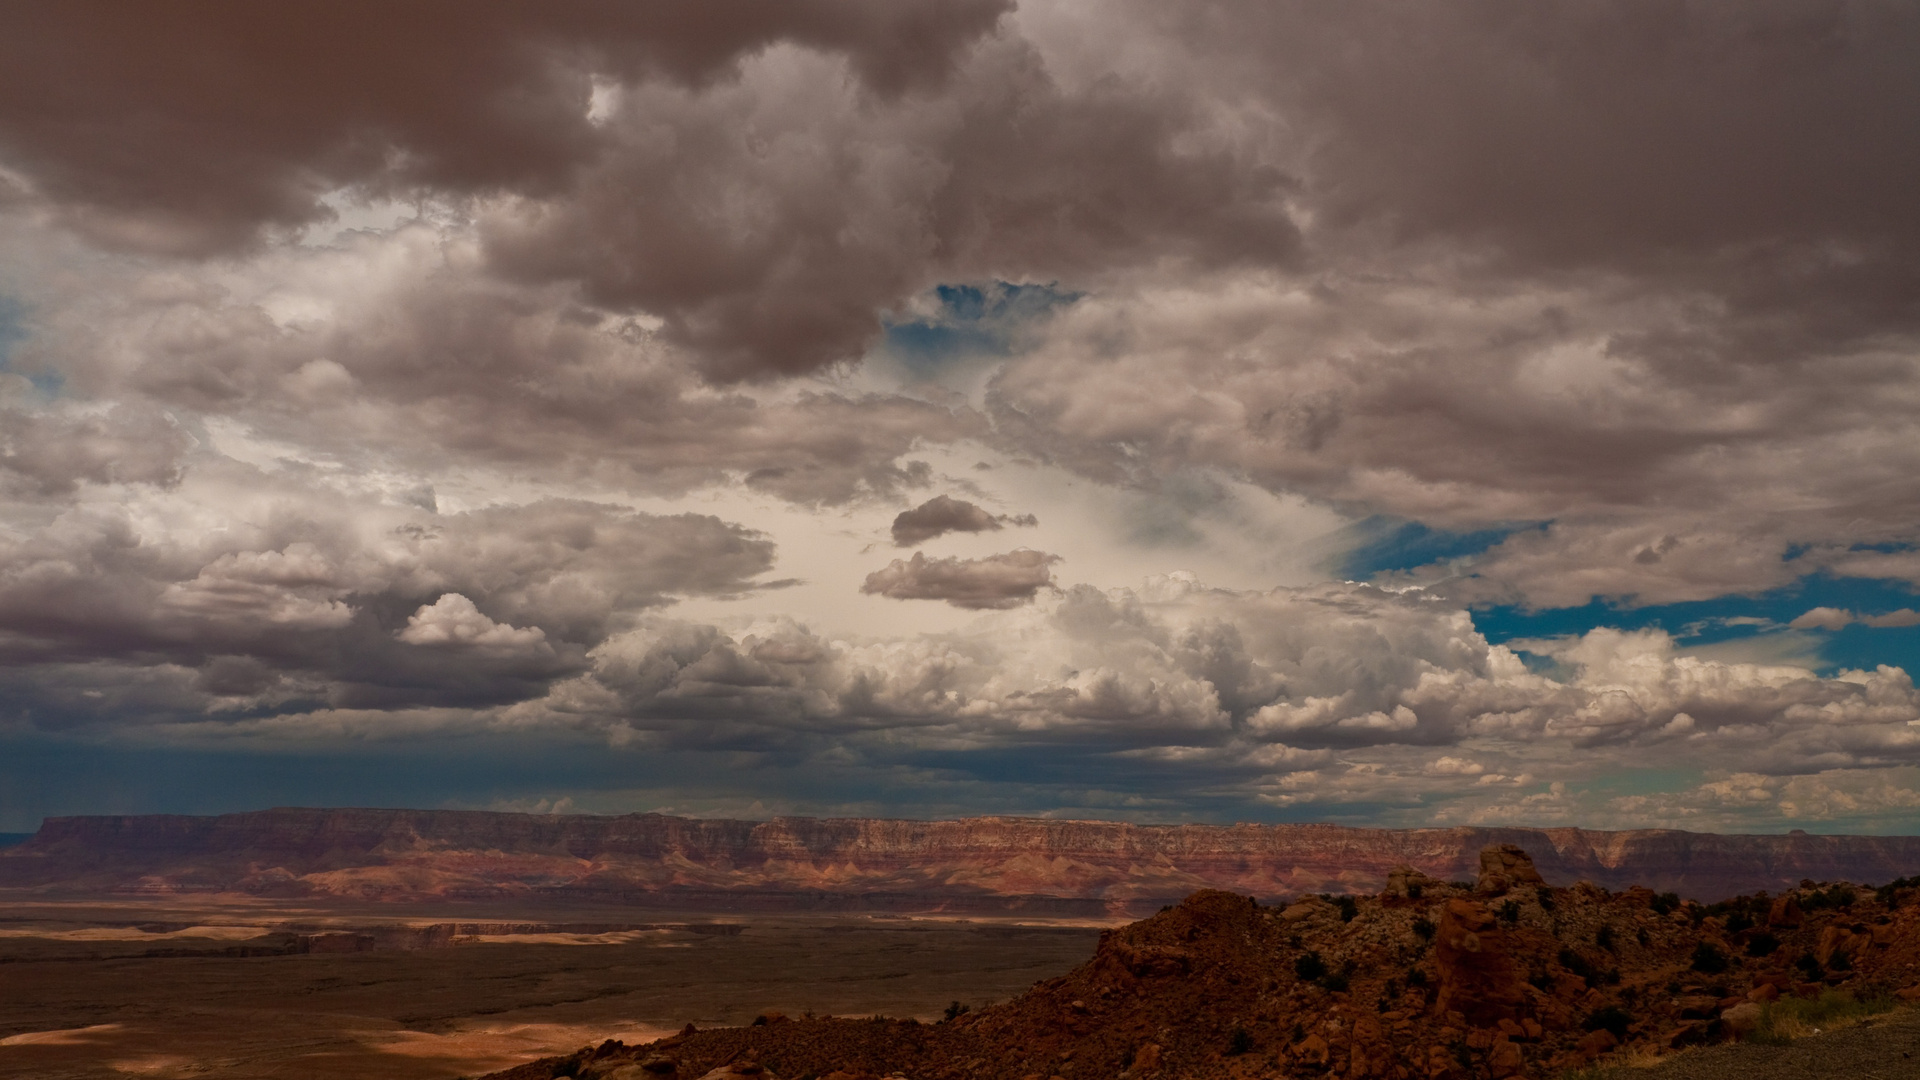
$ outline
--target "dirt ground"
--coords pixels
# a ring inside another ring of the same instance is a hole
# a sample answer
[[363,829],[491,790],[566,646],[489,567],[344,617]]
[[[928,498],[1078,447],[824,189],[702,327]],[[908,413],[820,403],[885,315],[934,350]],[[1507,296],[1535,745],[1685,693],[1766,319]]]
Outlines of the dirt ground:
[[1867,1080],[1915,1080],[1920,1077],[1920,1010],[1906,1007],[1855,1026],[1799,1039],[1785,1047],[1737,1044],[1691,1051],[1649,1068],[1621,1067],[1606,1071],[1593,1080]]
[[[0,912],[0,1077],[51,1080],[194,1077],[257,1080],[441,1080],[484,1072],[609,1038],[643,1042],[692,1022],[702,1027],[748,1023],[761,1012],[937,1017],[951,1000],[977,1005],[1012,997],[1039,980],[1065,972],[1092,955],[1098,928],[1040,922],[906,919],[890,917],[677,916],[689,922],[739,925],[739,933],[714,933],[710,924],[601,934],[556,933],[497,935],[440,948],[329,954],[249,956],[207,955],[243,947],[284,945],[288,918],[313,926],[314,912],[120,909]],[[332,911],[324,916],[334,930],[365,926],[368,920]],[[607,920],[609,912],[546,913],[541,919]],[[503,913],[415,913],[413,918],[499,918]],[[647,911],[639,920],[670,924],[676,916]]]

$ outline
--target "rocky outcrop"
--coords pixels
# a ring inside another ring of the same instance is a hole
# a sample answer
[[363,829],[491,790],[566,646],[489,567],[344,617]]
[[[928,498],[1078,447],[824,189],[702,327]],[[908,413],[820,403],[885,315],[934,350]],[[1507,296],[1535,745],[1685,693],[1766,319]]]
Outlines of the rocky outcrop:
[[1636,882],[1706,900],[1753,890],[1785,891],[1804,878],[1884,881],[1920,871],[1920,838],[1806,835],[1731,836],[1662,830],[1618,832],[1476,828],[1393,830],[1320,825],[1155,825],[994,817],[941,821],[784,818],[761,822],[654,815],[594,816],[365,809],[278,809],[213,817],[163,815],[49,818],[30,842],[0,850],[0,888],[83,893],[230,891],[294,897],[362,899],[572,897],[721,909],[813,908],[954,909],[1019,905],[1033,913],[1082,914],[1149,910],[1201,888],[1218,887],[1267,899],[1321,892],[1377,892],[1396,866],[1406,866],[1398,887],[1471,877],[1523,884],[1505,863],[1487,875],[1482,850],[1512,844],[1532,852],[1536,878],[1560,885],[1582,880],[1617,889]]
[[[1877,889],[1800,887],[1801,926],[1764,932],[1768,900],[1753,895],[1706,908],[1639,888],[1612,893],[1593,886],[1525,885],[1493,899],[1464,882],[1438,883],[1423,897],[1355,897],[1346,905],[1312,901],[1275,909],[1227,892],[1207,889],[1141,922],[1109,930],[1088,963],[1010,1000],[928,1024],[911,1020],[807,1018],[748,1027],[693,1030],[642,1048],[608,1043],[517,1067],[488,1080],[597,1079],[668,1057],[680,1076],[701,1077],[735,1062],[826,1080],[874,1080],[895,1076],[953,1080],[1028,1080],[1053,1076],[1162,1080],[1245,1080],[1261,1076],[1343,1077],[1349,1080],[1545,1080],[1597,1061],[1604,1068],[1758,1031],[1771,1013],[1761,1003],[1840,992],[1859,1000],[1883,995],[1920,999],[1920,881]],[[1523,879],[1523,853],[1495,850],[1489,870]],[[1881,1075],[1912,1075],[1903,1059]]]
[[1435,1006],[1440,1012],[1458,1012],[1475,1026],[1492,1027],[1502,1020],[1518,1020],[1526,1003],[1524,975],[1516,966],[1510,947],[1495,918],[1482,904],[1458,897],[1445,905],[1435,933],[1433,953],[1438,985]]
[[1486,847],[1480,854],[1480,875],[1476,885],[1476,892],[1492,896],[1502,895],[1514,888],[1524,886],[1538,886],[1546,884],[1531,859],[1523,849],[1513,844],[1500,844]]

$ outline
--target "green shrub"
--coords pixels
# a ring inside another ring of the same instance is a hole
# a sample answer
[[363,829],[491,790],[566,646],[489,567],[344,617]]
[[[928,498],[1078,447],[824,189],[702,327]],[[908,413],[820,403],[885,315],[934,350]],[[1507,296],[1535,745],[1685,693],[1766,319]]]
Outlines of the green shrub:
[[1562,948],[1558,953],[1556,959],[1560,965],[1579,977],[1590,986],[1596,981],[1596,972],[1593,966],[1582,956],[1570,948]]
[[1702,941],[1696,945],[1691,958],[1691,969],[1707,974],[1718,974],[1727,970],[1729,963],[1726,954],[1709,942]]
[[1858,898],[1852,887],[1842,884],[1821,890],[1817,890],[1804,894],[1800,898],[1800,905],[1804,910],[1811,911],[1826,909],[1844,909],[1853,905]]
[[1226,1051],[1227,1056],[1240,1056],[1252,1050],[1253,1043],[1251,1035],[1243,1026],[1236,1024],[1231,1030]]
[[1351,922],[1358,915],[1358,907],[1354,897],[1344,895],[1337,898],[1336,902],[1342,922]]
[[1674,891],[1655,895],[1650,905],[1653,912],[1658,915],[1665,915],[1677,909],[1682,901]]
[[1424,915],[1415,918],[1412,924],[1412,931],[1421,939],[1430,941],[1436,934],[1436,924]]
[[1584,1030],[1589,1031],[1606,1030],[1619,1039],[1624,1039],[1632,1023],[1632,1017],[1617,1005],[1608,1005],[1596,1010],[1589,1014],[1583,1023]]
[[1498,917],[1503,921],[1509,923],[1517,923],[1520,915],[1520,908],[1517,901],[1509,899],[1502,904],[1498,910]]
[[1295,959],[1294,968],[1297,977],[1306,981],[1313,981],[1323,978],[1329,970],[1324,960],[1317,951],[1307,951]]
[[1605,924],[1596,932],[1594,940],[1596,947],[1609,952],[1613,951],[1615,947],[1614,929],[1611,924]]
[[1545,886],[1536,887],[1535,897],[1539,905],[1543,910],[1550,911],[1554,909],[1554,899],[1551,889]]
[[1777,951],[1781,944],[1778,938],[1770,932],[1763,931],[1750,938],[1746,945],[1745,950],[1748,956],[1756,958],[1766,957]]

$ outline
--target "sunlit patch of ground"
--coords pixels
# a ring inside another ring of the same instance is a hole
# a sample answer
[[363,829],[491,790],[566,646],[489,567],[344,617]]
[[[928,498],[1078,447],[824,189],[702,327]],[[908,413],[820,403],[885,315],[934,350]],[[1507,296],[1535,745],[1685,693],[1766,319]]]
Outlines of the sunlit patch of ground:
[[452,1032],[440,1034],[408,1030],[374,1033],[365,1036],[366,1045],[380,1052],[405,1057],[432,1060],[472,1072],[491,1071],[546,1056],[568,1053],[582,1046],[612,1038],[632,1045],[648,1042],[674,1033],[675,1028],[640,1024],[493,1023],[470,1022]]
[[144,931],[136,927],[91,927],[72,929],[0,928],[0,938],[30,938],[67,941],[117,941],[144,942],[186,938],[238,941],[256,939],[272,932],[269,928],[261,926],[215,925],[200,925],[183,929],[160,932]]
[[123,1024],[108,1023],[80,1027],[21,1033],[0,1039],[0,1047],[39,1045],[74,1045],[97,1041],[102,1037],[123,1030]]

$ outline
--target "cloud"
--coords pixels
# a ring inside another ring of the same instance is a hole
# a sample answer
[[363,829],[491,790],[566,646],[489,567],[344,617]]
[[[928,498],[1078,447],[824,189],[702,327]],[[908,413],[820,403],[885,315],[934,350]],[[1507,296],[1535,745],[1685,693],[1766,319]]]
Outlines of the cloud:
[[896,599],[939,599],[961,608],[979,610],[1011,608],[1031,601],[1039,590],[1053,585],[1050,567],[1060,557],[1024,548],[1010,552],[976,559],[950,557],[928,560],[923,553],[915,553],[911,560],[894,560],[886,567],[869,574],[860,591]]
[[[71,408],[0,408],[0,469],[43,497],[70,493],[81,483],[143,483],[169,486],[179,481],[183,459],[193,441],[174,419],[157,409],[136,405],[117,405],[102,413],[87,413]],[[0,402],[8,396],[7,380],[24,384],[24,378],[0,374]]]
[[203,707],[229,709],[304,696],[307,700],[374,707],[402,703],[517,700],[541,694],[550,679],[578,667],[586,650],[638,613],[690,596],[738,594],[773,563],[773,544],[750,531],[703,515],[650,515],[590,502],[549,500],[441,515],[415,504],[336,491],[203,460],[174,489],[132,488],[54,515],[20,512],[0,541],[0,657],[15,670],[14,701],[25,710],[47,693],[72,706],[43,710],[43,720],[102,714],[62,688],[61,671],[93,670],[100,684],[165,685],[175,713],[204,692]]
[[[775,758],[866,790],[876,774],[965,806],[1100,806],[1110,813],[1642,821],[1900,820],[1879,779],[1915,767],[1914,691],[1893,664],[1819,675],[1823,631],[1917,625],[1913,611],[1820,607],[1749,637],[1702,646],[1615,628],[1500,648],[1474,622],[1488,606],[1602,622],[1608,611],[1777,593],[1814,574],[1920,582],[1912,509],[1920,466],[1920,168],[1905,135],[1920,126],[1920,18],[1893,4],[1734,5],[1673,15],[1584,1],[1535,9],[1477,0],[1431,8],[1226,0],[1199,16],[1169,4],[728,0],[697,9],[577,0],[503,10],[201,4],[133,15],[81,0],[0,39],[0,706],[17,729],[295,741],[465,731]],[[1354,586],[1336,578],[1370,518],[1474,541]],[[898,559],[854,584],[851,559],[889,520],[903,549],[944,537],[974,557]],[[1199,553],[1246,552],[1237,593],[1198,584]],[[982,535],[1014,524],[1044,550],[990,554]],[[891,618],[953,632],[867,636]],[[1622,792],[1656,762],[1671,790]],[[809,587],[769,592],[777,558]],[[1048,505],[1046,522],[991,511]]]
[[[440,470],[452,463],[538,473],[540,481],[594,480],[632,491],[670,495],[737,481],[796,502],[838,504],[925,487],[931,476],[902,458],[917,444],[949,442],[985,433],[979,417],[964,406],[822,384],[769,394],[713,391],[659,336],[632,320],[585,308],[568,287],[517,287],[488,279],[469,233],[420,221],[383,234],[351,234],[334,247],[279,249],[250,261],[244,283],[218,265],[187,268],[136,263],[54,279],[34,300],[44,312],[10,359],[15,370],[55,372],[79,393],[127,402],[105,417],[87,419],[85,452],[41,422],[6,461],[58,486],[74,468],[110,452],[115,476],[165,478],[178,471],[184,424],[199,416],[229,417],[246,430],[269,431],[279,445],[338,467]],[[108,476],[97,461],[88,476]]]
[[1791,621],[1790,626],[1796,629],[1819,629],[1837,631],[1855,623],[1874,628],[1901,628],[1920,625],[1920,612],[1905,608],[1878,615],[1860,615],[1847,610],[1823,606],[1811,609]]
[[[402,13],[365,3],[289,2],[268,14],[239,5],[207,4],[163,14],[83,1],[18,29],[0,49],[0,140],[10,164],[73,224],[104,243],[150,251],[203,252],[241,246],[262,226],[296,226],[327,216],[320,196],[332,187],[392,192],[550,190],[597,155],[597,130],[590,113],[595,77],[615,81],[655,77],[697,85],[724,78],[742,61],[781,41],[843,56],[856,77],[884,94],[938,85],[959,56],[1009,9],[1003,0],[973,0],[935,5],[842,0],[724,3],[700,12],[565,0],[532,9],[477,11],[437,2]],[[76,69],[97,72],[96,78],[74,80]]]
[[553,654],[544,632],[539,627],[517,628],[493,620],[481,613],[470,599],[458,593],[446,593],[431,605],[423,605],[409,618],[406,626],[393,635],[407,645],[497,654]]
[[940,495],[896,516],[890,529],[895,546],[911,547],[950,532],[1000,531],[1005,525],[1028,526],[1038,525],[1034,515],[993,515],[972,503],[945,495]]

